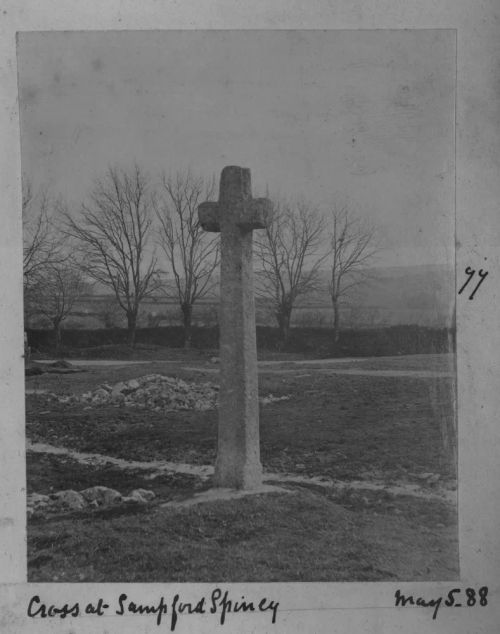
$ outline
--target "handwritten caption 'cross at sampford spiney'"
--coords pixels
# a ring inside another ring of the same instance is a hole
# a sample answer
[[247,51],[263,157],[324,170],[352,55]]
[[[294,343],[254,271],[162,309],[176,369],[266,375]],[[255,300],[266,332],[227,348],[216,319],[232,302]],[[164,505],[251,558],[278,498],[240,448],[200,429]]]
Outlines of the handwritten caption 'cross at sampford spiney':
[[119,596],[116,605],[112,606],[100,598],[94,603],[67,603],[58,606],[48,602],[44,602],[39,595],[35,595],[30,599],[27,612],[27,616],[31,618],[72,618],[84,616],[115,616],[150,615],[156,617],[156,622],[159,627],[164,616],[168,615],[170,619],[170,631],[174,631],[180,615],[202,614],[218,615],[220,625],[224,625],[227,615],[232,614],[255,613],[270,612],[272,625],[276,623],[277,613],[279,602],[271,600],[265,597],[257,601],[248,601],[243,596],[237,600],[229,597],[229,592],[216,587],[209,597],[201,597],[198,602],[182,602],[176,593],[170,603],[162,595],[158,601],[150,604],[138,603],[130,599],[127,594],[123,593]]

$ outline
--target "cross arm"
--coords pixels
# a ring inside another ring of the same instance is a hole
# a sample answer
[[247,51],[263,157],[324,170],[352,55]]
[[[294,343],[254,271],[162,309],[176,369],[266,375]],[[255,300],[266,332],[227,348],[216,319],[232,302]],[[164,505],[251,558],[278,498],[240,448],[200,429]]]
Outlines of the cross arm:
[[266,228],[271,221],[272,215],[272,204],[270,200],[265,198],[257,198],[245,202],[238,221],[238,225],[242,228],[247,230],[260,229]]
[[221,206],[216,202],[203,202],[198,207],[198,214],[200,225],[205,231],[212,232],[220,232],[219,210]]

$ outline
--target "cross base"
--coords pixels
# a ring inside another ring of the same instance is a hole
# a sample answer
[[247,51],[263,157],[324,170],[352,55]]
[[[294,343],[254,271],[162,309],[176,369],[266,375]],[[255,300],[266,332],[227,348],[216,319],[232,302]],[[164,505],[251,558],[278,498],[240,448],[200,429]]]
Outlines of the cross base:
[[245,463],[237,462],[224,458],[220,451],[216,462],[213,482],[215,487],[221,487],[233,489],[241,489],[248,490],[258,488],[262,486],[262,467],[260,461],[256,462],[254,461]]

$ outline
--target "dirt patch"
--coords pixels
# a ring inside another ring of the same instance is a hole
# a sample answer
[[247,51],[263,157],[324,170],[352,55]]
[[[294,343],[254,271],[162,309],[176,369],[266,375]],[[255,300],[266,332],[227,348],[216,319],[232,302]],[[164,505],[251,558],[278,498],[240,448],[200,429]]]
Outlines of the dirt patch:
[[43,454],[57,457],[57,456],[89,466],[106,467],[110,466],[118,469],[130,471],[146,472],[145,477],[149,479],[155,478],[166,473],[178,473],[187,475],[191,475],[204,480],[213,475],[213,466],[207,465],[196,465],[184,463],[177,463],[157,460],[144,462],[142,461],[132,461],[101,454],[93,453],[84,453],[61,447],[56,447],[43,443],[32,443],[28,438],[27,445],[28,452],[36,454]]
[[[425,474],[425,478],[419,478],[425,486],[410,483],[406,481],[390,484],[379,479],[373,474],[365,474],[370,479],[362,480],[340,481],[327,478],[323,476],[309,477],[293,474],[280,474],[264,473],[263,478],[265,482],[287,483],[293,486],[309,486],[329,489],[343,493],[347,491],[360,491],[367,494],[374,492],[382,492],[387,495],[408,496],[424,499],[437,499],[455,505],[457,501],[456,488],[451,482],[442,483],[439,474]],[[150,480],[168,473],[190,475],[205,481],[213,475],[214,468],[210,465],[195,465],[162,461],[151,461],[147,462],[129,461],[99,454],[80,453],[72,450],[39,443],[34,444],[28,441],[27,446],[29,454],[40,454],[52,457],[53,463],[58,464],[58,457],[63,461],[67,461],[88,467],[95,466],[99,472],[105,467],[110,467],[136,473],[141,472],[145,473],[144,477]]]

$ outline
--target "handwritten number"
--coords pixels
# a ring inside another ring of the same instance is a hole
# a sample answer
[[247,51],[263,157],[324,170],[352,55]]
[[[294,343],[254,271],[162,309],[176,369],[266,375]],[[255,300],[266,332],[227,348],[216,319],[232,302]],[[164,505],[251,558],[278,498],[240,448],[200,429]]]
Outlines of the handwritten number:
[[465,272],[468,277],[466,281],[460,289],[458,293],[460,295],[464,290],[471,280],[475,273],[475,270],[468,266],[467,268],[466,266]]
[[475,591],[471,588],[467,588],[466,590],[467,602],[467,606],[470,607],[474,606],[476,604]]
[[[471,268],[472,267],[467,266],[465,270],[465,274],[467,275],[467,279],[458,292],[459,296],[463,292],[476,273],[476,270]],[[483,269],[479,269],[478,274],[480,279],[473,290],[468,299],[472,300],[477,291],[488,274],[488,271],[483,271]]]
[[484,272],[481,268],[478,273],[479,277],[481,278],[471,295],[469,297],[470,300],[472,300],[476,292],[488,274],[488,271]]
[[486,597],[488,593],[488,587],[484,586],[479,589],[478,594],[480,598],[480,604],[481,606],[485,606],[487,605],[487,601]]

